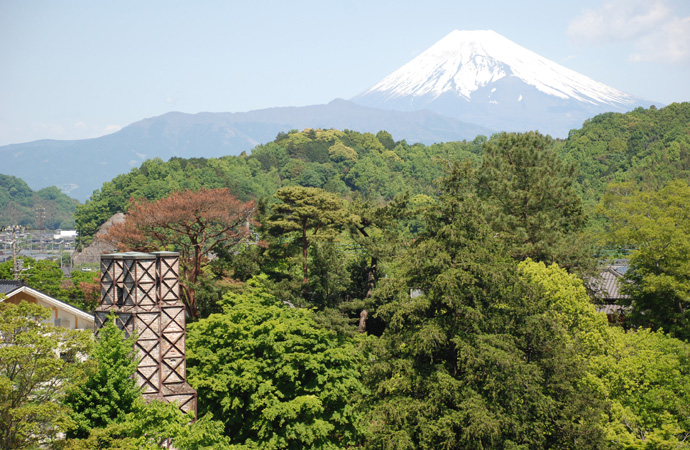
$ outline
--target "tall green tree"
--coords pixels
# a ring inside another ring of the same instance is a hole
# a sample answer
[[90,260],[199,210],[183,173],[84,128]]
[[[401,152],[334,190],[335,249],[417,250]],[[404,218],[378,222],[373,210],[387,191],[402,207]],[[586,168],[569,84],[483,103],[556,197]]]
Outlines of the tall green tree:
[[98,340],[91,357],[91,367],[84,381],[70,389],[62,404],[71,409],[70,416],[73,422],[66,434],[67,440],[62,443],[64,450],[118,449],[123,450],[157,449],[166,443],[172,443],[173,447],[181,450],[218,449],[228,448],[228,441],[223,435],[221,424],[208,415],[201,417],[199,421],[191,423],[194,418],[180,411],[177,404],[158,401],[145,402],[141,396],[141,390],[136,384],[134,376],[138,362],[133,347],[136,337],[125,338],[124,332],[118,329],[111,318],[99,331]]
[[683,339],[690,339],[690,210],[690,186],[684,181],[676,180],[656,192],[640,191],[630,183],[612,185],[602,201],[600,211],[609,219],[607,239],[610,244],[632,246],[633,250],[630,256],[630,268],[625,275],[625,281],[621,289],[630,297],[623,302],[633,307],[628,319],[634,324],[648,326],[654,329],[661,329]]
[[227,293],[222,314],[214,314],[189,326],[188,341],[189,383],[198,390],[200,413],[211,412],[225,423],[225,434],[230,437],[233,444],[262,449],[331,449],[358,446],[362,440],[359,416],[354,407],[362,388],[359,369],[360,360],[353,344],[316,325],[312,311],[290,307],[281,303],[264,287],[265,276],[248,281],[242,293]]
[[592,391],[577,384],[584,375],[584,367],[574,356],[576,348],[568,343],[563,325],[550,314],[545,296],[521,282],[517,274],[516,263],[510,258],[489,224],[466,169],[455,166],[445,181],[437,204],[428,211],[425,231],[414,243],[409,253],[400,257],[400,274],[382,282],[375,295],[387,296],[390,302],[378,311],[388,325],[366,377],[371,392],[369,421],[372,437],[368,443],[370,448],[410,449],[466,448],[477,449],[602,448],[602,432],[598,425],[602,408]]
[[72,389],[65,399],[64,404],[72,409],[71,416],[75,423],[75,427],[67,433],[68,437],[86,438],[92,428],[105,428],[109,423],[122,422],[127,414],[133,411],[136,401],[140,396],[140,390],[137,386],[133,376],[138,363],[135,359],[133,352],[134,344],[136,337],[125,338],[124,332],[117,328],[113,320],[108,320],[106,324],[99,330],[97,343],[92,354],[93,366],[86,380]]
[[477,180],[479,196],[489,207],[488,215],[492,227],[501,239],[509,244],[508,251],[517,260],[531,259],[548,263],[558,262],[562,267],[571,268],[592,263],[587,259],[588,249],[582,247],[579,234],[585,223],[582,201],[575,188],[575,166],[560,159],[553,147],[553,140],[536,132],[521,133],[502,133],[494,136],[483,145],[484,153],[481,166],[478,170]]
[[335,195],[318,188],[297,186],[290,186],[279,189],[274,196],[280,201],[273,208],[274,214],[268,220],[269,233],[283,240],[282,244],[301,249],[302,258],[303,284],[308,285],[308,250],[314,239],[328,240],[334,238],[334,232],[343,227],[345,223],[346,215],[342,201]]
[[84,365],[80,357],[88,352],[92,344],[90,333],[86,331],[66,329],[49,325],[50,310],[41,306],[24,302],[17,305],[2,302],[0,306],[0,449],[20,449],[47,444],[56,439],[70,424],[69,409],[60,403],[66,390],[83,378]]

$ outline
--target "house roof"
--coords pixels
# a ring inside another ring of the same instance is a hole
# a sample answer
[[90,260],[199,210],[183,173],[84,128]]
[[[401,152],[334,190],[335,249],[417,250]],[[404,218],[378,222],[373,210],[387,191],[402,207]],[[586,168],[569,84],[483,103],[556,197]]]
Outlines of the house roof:
[[603,305],[595,305],[596,312],[604,312],[607,316],[614,315],[619,315],[621,316],[630,312],[631,308],[630,306],[626,306],[611,304],[607,304]]
[[601,271],[598,278],[590,280],[589,285],[597,298],[604,300],[618,300],[626,298],[628,297],[620,291],[620,283],[624,282],[623,276],[628,266],[610,266]]
[[22,286],[23,282],[22,281],[8,280],[1,280],[0,278],[0,293],[3,294],[7,294]]
[[65,302],[47,295],[28,286],[21,284],[21,282],[9,280],[0,280],[0,290],[4,286],[9,286],[14,282],[14,288],[6,292],[0,291],[6,295],[5,299],[0,299],[0,302],[11,298],[16,295],[23,292],[36,298],[50,305],[64,310],[80,318],[81,319],[93,322],[94,318],[93,314],[88,313]]

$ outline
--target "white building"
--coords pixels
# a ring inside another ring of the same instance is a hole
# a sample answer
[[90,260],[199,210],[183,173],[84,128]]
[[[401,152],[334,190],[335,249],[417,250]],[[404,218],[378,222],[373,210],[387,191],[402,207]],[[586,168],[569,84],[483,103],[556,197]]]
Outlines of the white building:
[[5,280],[0,280],[0,294],[4,294],[5,298],[0,299],[0,302],[6,302],[18,304],[23,300],[29,303],[38,304],[51,310],[52,312],[50,319],[54,325],[70,329],[83,329],[94,330],[94,316],[62,301],[49,296],[38,291],[17,281]]

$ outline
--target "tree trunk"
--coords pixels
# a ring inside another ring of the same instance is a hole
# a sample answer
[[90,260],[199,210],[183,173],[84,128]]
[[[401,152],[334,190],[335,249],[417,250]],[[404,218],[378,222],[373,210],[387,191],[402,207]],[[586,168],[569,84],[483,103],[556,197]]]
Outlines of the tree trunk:
[[376,284],[376,278],[377,272],[378,262],[377,258],[372,256],[370,265],[368,269],[367,280],[367,292],[364,298],[371,298],[374,289]]
[[359,332],[363,334],[366,330],[366,320],[368,316],[368,312],[366,310],[362,310],[360,313],[359,328]]
[[180,296],[182,301],[185,306],[188,316],[193,319],[198,319],[199,315],[197,307],[196,308],[195,294],[194,290],[188,287],[188,283],[182,283],[181,281],[180,286],[182,291]]
[[303,226],[303,269],[304,277],[303,284],[306,286],[308,283],[307,260],[308,256],[308,242],[306,232],[306,222]]

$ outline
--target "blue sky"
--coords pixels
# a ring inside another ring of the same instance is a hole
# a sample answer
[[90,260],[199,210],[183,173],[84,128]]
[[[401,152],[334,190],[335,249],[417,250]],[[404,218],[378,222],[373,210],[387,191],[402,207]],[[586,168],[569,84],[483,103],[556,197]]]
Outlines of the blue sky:
[[277,106],[297,106],[326,103],[335,98],[349,98],[360,93],[420,53],[453,30],[491,29],[547,58],[625,92],[662,103],[690,101],[690,3],[686,0],[615,0],[471,1],[458,0],[394,1],[212,0],[186,1],[0,0],[0,145],[43,139],[80,139],[104,135],[143,118],[174,111],[193,113],[204,111],[235,112]]

